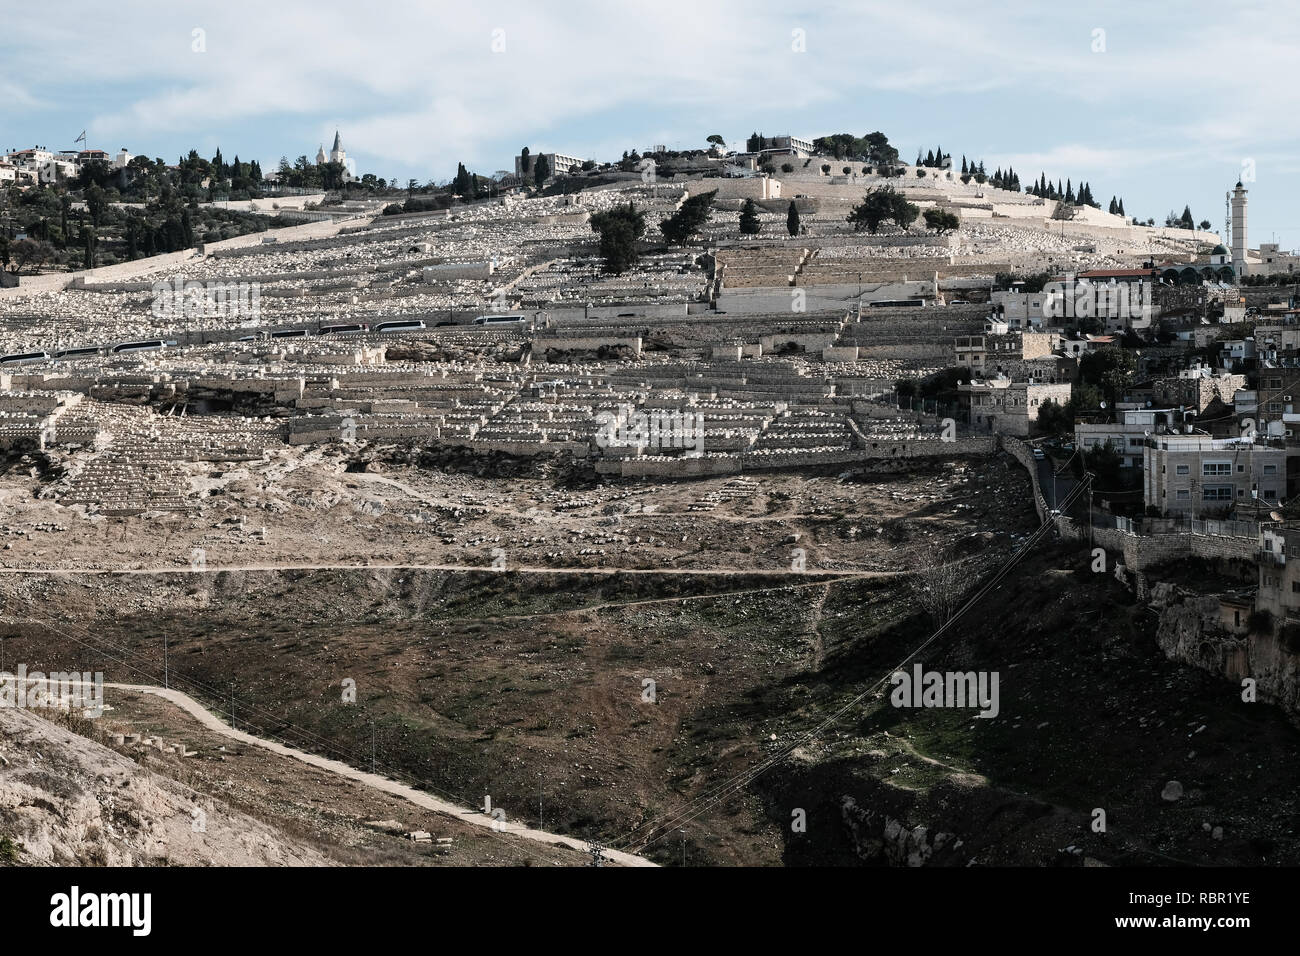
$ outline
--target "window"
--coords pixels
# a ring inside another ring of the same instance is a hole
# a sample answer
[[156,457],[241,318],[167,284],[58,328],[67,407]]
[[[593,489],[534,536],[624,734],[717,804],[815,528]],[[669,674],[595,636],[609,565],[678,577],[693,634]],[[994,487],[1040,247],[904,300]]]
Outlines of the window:
[[1266,464],[1263,468],[1263,473],[1266,475],[1275,475],[1277,472],[1277,466],[1274,464]]
[[1177,465],[1176,468],[1176,475],[1189,475],[1190,469],[1188,465]]
[[1190,500],[1190,494],[1189,490],[1185,489],[1177,490],[1176,496],[1177,500]]
[[1231,501],[1233,498],[1233,485],[1210,485],[1203,488],[1203,500],[1208,501]]
[[1265,500],[1272,501],[1276,499],[1277,495],[1275,488],[1264,489],[1263,496]]
[[1202,472],[1203,476],[1223,476],[1230,475],[1232,471],[1232,466],[1231,462],[1204,462],[1202,465]]

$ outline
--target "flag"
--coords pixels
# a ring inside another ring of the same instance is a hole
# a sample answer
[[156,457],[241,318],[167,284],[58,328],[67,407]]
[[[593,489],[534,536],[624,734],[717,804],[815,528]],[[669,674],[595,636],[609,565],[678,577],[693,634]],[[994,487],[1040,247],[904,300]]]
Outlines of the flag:
[[74,139],[74,144],[78,142],[85,143],[86,141],[86,132],[87,131],[83,130],[79,137],[75,141]]

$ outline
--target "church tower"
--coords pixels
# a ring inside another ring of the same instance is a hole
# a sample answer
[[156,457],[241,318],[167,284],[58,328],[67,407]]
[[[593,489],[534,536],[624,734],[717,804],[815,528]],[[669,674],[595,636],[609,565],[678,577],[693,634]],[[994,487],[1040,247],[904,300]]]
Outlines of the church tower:
[[316,164],[321,165],[326,164],[327,160],[323,147],[323,144],[321,144],[316,155]]
[[332,148],[329,155],[330,162],[343,164],[346,159],[346,154],[341,145],[341,139],[338,131],[336,129],[336,134],[334,139]]

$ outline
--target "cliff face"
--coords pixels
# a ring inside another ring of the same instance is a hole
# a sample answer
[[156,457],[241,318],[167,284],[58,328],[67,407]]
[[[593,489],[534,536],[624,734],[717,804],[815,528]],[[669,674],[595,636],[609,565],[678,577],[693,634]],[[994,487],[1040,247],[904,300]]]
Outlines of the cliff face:
[[247,815],[230,810],[205,795],[146,770],[128,758],[24,709],[2,708],[0,718],[0,864],[122,866],[145,865],[331,865],[315,848],[291,838]]
[[1300,720],[1300,655],[1289,650],[1284,636],[1275,629],[1261,633],[1233,634],[1221,625],[1219,596],[1194,593],[1167,583],[1158,583],[1151,590],[1150,605],[1159,615],[1157,642],[1168,657],[1223,677],[1239,685],[1246,678],[1255,679],[1257,699],[1282,707],[1293,719]]

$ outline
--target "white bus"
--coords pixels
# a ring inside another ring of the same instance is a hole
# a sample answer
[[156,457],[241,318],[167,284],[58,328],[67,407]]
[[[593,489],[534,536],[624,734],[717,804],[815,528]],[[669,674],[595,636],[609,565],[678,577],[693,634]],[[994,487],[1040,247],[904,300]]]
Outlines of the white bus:
[[480,326],[524,326],[528,320],[526,316],[521,314],[502,314],[500,315],[483,315],[474,319],[473,324]]
[[4,365],[21,364],[47,361],[52,357],[44,351],[34,351],[36,352],[17,353],[8,355],[0,356],[0,364]]
[[419,320],[390,320],[373,325],[371,331],[376,332],[408,331],[413,330],[421,330],[426,327],[424,322]]

